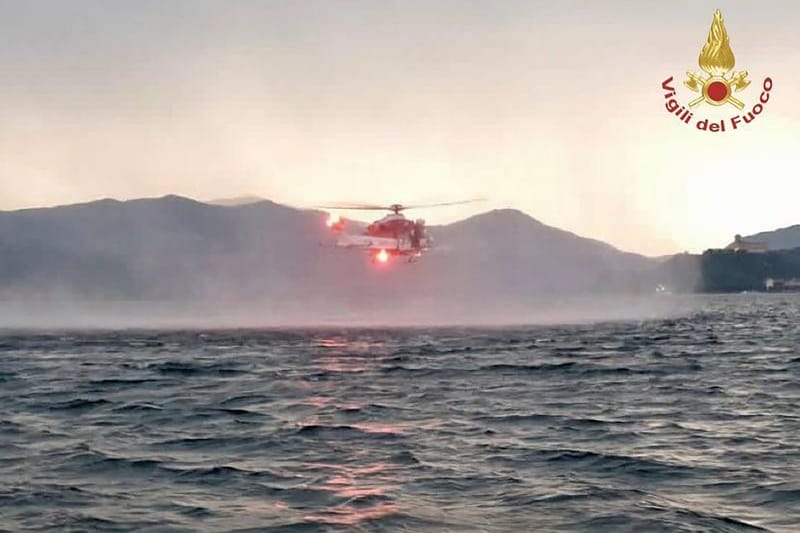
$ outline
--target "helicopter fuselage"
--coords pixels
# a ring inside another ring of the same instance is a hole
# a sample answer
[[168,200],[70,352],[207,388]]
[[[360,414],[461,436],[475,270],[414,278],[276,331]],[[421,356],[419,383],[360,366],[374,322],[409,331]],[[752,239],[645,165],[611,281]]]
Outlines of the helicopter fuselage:
[[406,234],[410,234],[414,230],[415,226],[414,222],[405,218],[403,215],[395,214],[390,214],[368,225],[364,233],[368,235],[378,237],[397,238]]
[[425,208],[447,206],[475,202],[479,199],[465,201],[412,205],[392,204],[388,206],[369,204],[344,204],[321,206],[316,207],[326,209],[361,210],[371,211],[388,209],[391,213],[378,220],[366,225],[356,222],[355,227],[359,228],[357,232],[351,233],[346,230],[346,221],[336,213],[330,213],[326,225],[338,235],[335,246],[342,248],[356,248],[368,251],[372,256],[373,260],[384,264],[392,256],[403,256],[412,262],[432,247],[433,241],[426,231],[424,219],[409,220],[401,213],[410,208]]
[[344,227],[344,221],[340,219],[335,225],[329,224],[339,235],[336,246],[343,248],[361,248],[371,252],[413,258],[421,256],[423,252],[429,248],[432,242],[425,229],[423,220],[413,221],[406,218],[401,214],[393,213],[371,223],[359,233],[348,233]]

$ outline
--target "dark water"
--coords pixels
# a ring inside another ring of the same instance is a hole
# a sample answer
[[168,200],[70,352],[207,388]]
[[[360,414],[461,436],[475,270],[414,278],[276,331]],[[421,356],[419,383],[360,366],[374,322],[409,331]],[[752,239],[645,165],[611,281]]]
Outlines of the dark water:
[[417,330],[387,331],[6,333],[0,336],[0,531],[323,531],[508,532],[524,531],[637,532],[800,532],[800,298],[742,296],[708,300],[703,309],[678,319],[506,330]]

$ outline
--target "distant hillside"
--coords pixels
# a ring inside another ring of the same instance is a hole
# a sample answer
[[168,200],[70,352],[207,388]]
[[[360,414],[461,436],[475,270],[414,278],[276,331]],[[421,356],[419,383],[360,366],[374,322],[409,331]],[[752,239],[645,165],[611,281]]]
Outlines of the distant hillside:
[[700,272],[702,277],[702,289],[707,292],[764,291],[766,278],[783,279],[800,278],[800,248],[794,249],[774,250],[763,253],[736,252],[728,250],[709,250],[702,255]]
[[395,263],[386,268],[375,268],[361,252],[326,248],[319,245],[330,238],[321,212],[298,210],[267,201],[231,206],[211,205],[176,196],[123,202],[107,200],[55,208],[0,212],[0,301],[121,301],[214,302],[217,310],[266,301],[274,314],[341,313],[390,308],[399,310],[423,307],[451,312],[509,309],[559,295],[647,292],[674,275],[665,264],[545,225],[516,210],[496,210],[449,225],[430,228],[437,246],[416,264]]
[[433,228],[440,250],[430,256],[432,267],[446,271],[449,265],[456,264],[449,258],[456,255],[458,263],[447,277],[449,282],[471,287],[474,281],[480,287],[493,293],[519,297],[525,295],[532,298],[542,294],[597,293],[637,290],[650,283],[644,276],[652,267],[652,261],[640,255],[622,252],[607,244],[548,226],[516,210],[503,209],[489,212],[443,227]]
[[225,198],[212,200],[206,203],[213,205],[228,206],[239,206],[262,202],[266,200],[260,197],[254,196],[239,196],[241,197]]
[[766,242],[770,250],[791,249],[800,247],[800,225],[795,225],[771,231],[761,232],[753,235],[744,237],[745,240],[752,241]]
[[214,206],[175,196],[123,202],[108,200],[48,209],[34,209],[0,213],[0,297],[66,295],[76,298],[121,298],[170,300],[215,297],[227,291],[246,293],[253,290],[266,295],[295,278],[304,277],[316,248],[316,240],[322,236],[318,221],[306,213],[267,202],[235,207]]

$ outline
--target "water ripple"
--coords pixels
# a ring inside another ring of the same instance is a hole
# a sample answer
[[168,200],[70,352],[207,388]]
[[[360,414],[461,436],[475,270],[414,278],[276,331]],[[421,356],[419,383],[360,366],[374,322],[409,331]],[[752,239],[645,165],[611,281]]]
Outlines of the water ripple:
[[800,298],[786,297],[711,298],[700,312],[667,320],[499,329],[231,331],[7,332],[0,339],[0,532],[29,530],[326,532],[379,531],[471,532],[797,532],[800,528],[800,453],[798,449],[800,389]]

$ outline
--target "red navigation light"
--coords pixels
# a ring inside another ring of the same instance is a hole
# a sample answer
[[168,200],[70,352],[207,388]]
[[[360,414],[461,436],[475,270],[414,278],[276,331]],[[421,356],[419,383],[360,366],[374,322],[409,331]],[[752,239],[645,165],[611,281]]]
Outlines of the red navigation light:
[[385,249],[381,249],[375,256],[378,262],[382,263],[386,263],[387,262],[389,258],[389,254],[388,253]]

